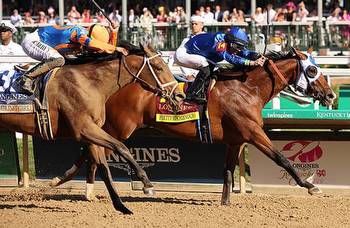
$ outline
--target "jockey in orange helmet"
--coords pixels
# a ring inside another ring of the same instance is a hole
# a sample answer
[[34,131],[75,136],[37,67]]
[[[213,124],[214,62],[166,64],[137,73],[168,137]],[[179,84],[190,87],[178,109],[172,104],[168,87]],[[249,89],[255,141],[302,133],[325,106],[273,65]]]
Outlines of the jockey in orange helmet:
[[83,47],[89,50],[101,53],[107,53],[111,54],[117,51],[127,56],[128,52],[126,49],[116,46],[117,42],[117,31],[114,24],[113,29],[108,29],[101,25],[95,24],[86,29],[78,25],[61,27],[59,26],[55,26],[41,27],[26,36],[22,42],[23,49],[27,55],[41,62],[27,72],[15,82],[15,87],[24,92],[30,94],[34,91],[32,79],[56,67],[64,66],[65,61],[64,55],[72,54],[77,54],[81,52]]

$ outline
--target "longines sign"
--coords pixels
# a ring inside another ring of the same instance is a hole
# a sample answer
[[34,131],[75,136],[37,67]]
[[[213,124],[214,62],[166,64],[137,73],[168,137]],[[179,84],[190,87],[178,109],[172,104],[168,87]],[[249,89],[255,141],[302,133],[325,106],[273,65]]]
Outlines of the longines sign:
[[[350,172],[350,167],[348,164],[350,157],[349,151],[350,145],[350,141],[323,141],[301,140],[292,140],[288,141],[273,141],[275,146],[288,160],[297,171],[299,176],[303,179],[309,178],[311,182],[318,185],[350,186],[350,180],[348,175]],[[279,185],[292,186],[296,185],[294,179],[282,168],[278,166],[272,161],[265,156],[253,146],[249,145],[249,157],[253,184],[266,185]]]
[[[144,134],[137,134],[137,136],[131,138],[125,143],[128,147],[135,160],[145,169],[151,180],[158,181],[162,181],[221,182],[224,158],[225,146],[216,144],[212,145],[202,144],[198,142],[194,142],[157,134],[156,136],[149,133]],[[54,176],[61,175],[69,168],[81,152],[86,149],[83,145],[72,141],[62,140],[51,142],[35,139],[34,142],[34,148],[37,178],[49,178]],[[115,152],[107,155],[107,160],[111,170],[113,178],[125,178],[138,180],[124,159]],[[84,179],[86,168],[83,167],[78,175],[78,178]]]

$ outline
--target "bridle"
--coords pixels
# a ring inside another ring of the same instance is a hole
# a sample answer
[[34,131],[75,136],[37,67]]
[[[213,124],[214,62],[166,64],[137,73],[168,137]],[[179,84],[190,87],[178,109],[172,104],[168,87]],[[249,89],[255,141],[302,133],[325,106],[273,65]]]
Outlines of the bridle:
[[309,78],[301,62],[302,61],[300,57],[296,54],[295,50],[292,50],[295,58],[297,61],[297,73],[294,82],[294,88],[288,83],[284,74],[280,72],[280,71],[274,62],[270,59],[269,58],[268,62],[276,73],[279,78],[282,82],[283,84],[283,88],[287,86],[289,87],[290,91],[294,94],[298,96],[302,96],[294,91],[299,89],[297,84],[300,79],[301,75],[304,73],[307,84],[307,90],[303,91],[305,93],[304,97],[308,97],[310,95],[307,95],[309,90],[312,89],[310,90],[314,91],[313,87],[313,83],[311,83]]
[[[171,99],[174,91],[178,85],[178,82],[175,80],[172,81],[167,83],[162,83],[156,75],[150,62],[153,58],[160,57],[162,53],[158,53],[153,56],[149,57],[145,53],[143,56],[143,63],[139,70],[138,70],[136,74],[132,72],[128,66],[124,55],[122,56],[122,60],[123,64],[128,72],[129,73],[134,77],[134,81],[138,81],[145,85],[155,93],[163,97]],[[139,77],[146,65],[147,65],[151,73],[157,84],[157,88],[149,83],[143,79]],[[172,88],[169,93],[165,88],[171,86],[172,86]]]

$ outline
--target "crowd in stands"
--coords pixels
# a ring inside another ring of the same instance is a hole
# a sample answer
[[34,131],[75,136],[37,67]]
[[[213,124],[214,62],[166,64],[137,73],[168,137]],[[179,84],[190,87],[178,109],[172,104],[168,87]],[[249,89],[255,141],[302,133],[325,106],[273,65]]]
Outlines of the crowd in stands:
[[[290,1],[280,7],[274,8],[272,4],[268,4],[265,8],[257,7],[254,14],[250,17],[258,24],[266,23],[267,19],[267,11],[268,13],[270,22],[276,21],[280,22],[287,21],[306,21],[309,16],[317,16],[316,10],[309,12],[307,7],[303,1],[299,1],[297,5],[292,1]],[[151,9],[147,7],[140,8],[137,4],[138,9],[130,9],[128,12],[128,23],[131,28],[137,21],[146,27],[154,22],[171,22],[179,24],[186,22],[186,13],[183,6],[177,6],[172,10],[168,10],[165,6],[161,6]],[[213,10],[211,6],[202,6],[195,10],[194,14],[204,17],[206,23],[221,22],[229,22],[238,23],[245,22],[249,18],[248,14],[241,9],[234,8],[230,11],[226,9],[224,11],[219,4],[214,6]],[[58,16],[54,8],[51,5],[46,11],[40,10],[35,13],[35,18],[34,20],[30,12],[19,12],[15,8],[10,18],[12,23],[16,26],[22,25],[41,24],[53,24],[58,23]],[[76,6],[72,6],[65,18],[65,23],[69,25],[77,23],[87,23],[106,22],[106,19],[100,11],[93,12],[89,9],[84,9],[80,13]],[[350,16],[346,9],[342,9],[337,5],[327,19],[331,21],[350,20]],[[111,20],[115,22],[121,22],[122,18],[119,9],[115,8],[111,12],[107,12]]]

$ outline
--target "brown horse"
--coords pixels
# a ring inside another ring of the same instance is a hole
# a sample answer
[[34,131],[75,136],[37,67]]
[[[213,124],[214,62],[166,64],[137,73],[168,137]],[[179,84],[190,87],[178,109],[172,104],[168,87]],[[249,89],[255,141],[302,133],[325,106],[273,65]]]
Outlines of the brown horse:
[[[153,50],[150,46],[143,45],[135,51],[130,50],[130,55],[126,56],[112,55],[103,56],[87,63],[74,65],[66,65],[59,69],[56,74],[50,81],[47,87],[47,95],[49,103],[49,110],[52,126],[53,138],[68,137],[80,141],[86,142],[91,150],[90,157],[95,163],[112,199],[115,209],[127,214],[133,213],[125,207],[121,201],[113,184],[109,168],[106,160],[105,153],[102,147],[115,151],[128,161],[131,166],[135,169],[139,178],[146,183],[145,186],[149,188],[153,188],[146,174],[138,165],[125,145],[108,134],[102,128],[105,122],[105,104],[108,98],[119,89],[134,81],[140,81],[143,86],[152,89],[151,93],[156,92],[169,97],[184,97],[183,92],[177,87],[177,83],[169,69],[158,53]],[[3,128],[32,135],[39,135],[39,131],[36,123],[34,114],[0,114],[0,127]]]
[[[317,99],[324,105],[329,105],[333,102],[335,95],[318,69],[305,54],[292,49],[289,53],[272,53],[266,56],[274,61],[276,65],[269,63],[264,68],[256,67],[245,73],[244,77],[230,77],[230,71],[218,75],[218,81],[210,93],[208,104],[213,138],[214,142],[224,143],[234,150],[227,153],[224,168],[224,179],[222,203],[226,205],[230,203],[230,190],[232,183],[232,173],[237,160],[240,146],[246,142],[251,143],[278,165],[286,169],[299,185],[308,189],[310,195],[321,192],[317,187],[310,183],[301,179],[288,161],[274,146],[263,130],[262,110],[268,101],[282,90],[289,84],[293,84],[297,87],[302,86],[299,81],[306,80],[306,87],[300,88],[304,93]],[[175,124],[159,123],[155,121],[156,107],[156,96],[136,84],[127,86],[111,96],[106,105],[106,111],[107,117],[104,129],[116,138],[123,140],[128,139],[135,129],[148,125],[187,139],[197,140],[195,122],[189,122]],[[90,165],[92,171],[88,173],[88,183],[94,183],[94,165]],[[84,160],[82,155],[75,164],[80,167]],[[72,178],[72,175],[65,175],[60,184]]]

